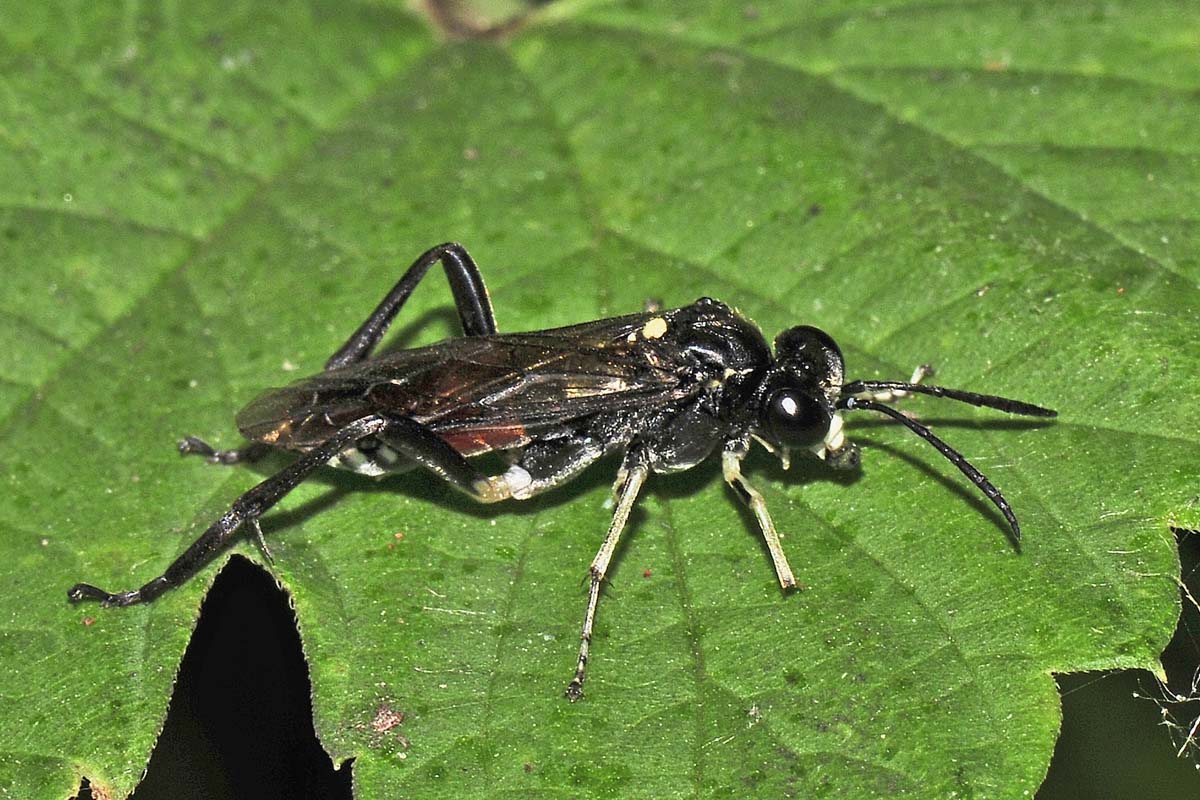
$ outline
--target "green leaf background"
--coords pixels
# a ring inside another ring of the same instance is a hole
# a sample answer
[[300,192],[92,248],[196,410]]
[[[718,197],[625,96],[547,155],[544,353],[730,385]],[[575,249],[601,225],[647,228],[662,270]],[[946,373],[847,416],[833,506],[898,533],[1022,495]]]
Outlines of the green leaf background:
[[[336,761],[352,757],[358,797],[591,796],[1021,797],[1033,793],[1046,771],[1061,717],[1052,671],[1157,666],[1178,614],[1178,558],[1168,526],[1198,524],[1197,382],[1200,18],[1187,0],[1089,3],[859,2],[557,2],[539,10],[500,38],[446,42],[421,12],[394,5],[314,2],[169,4],[15,3],[0,6],[0,466],[0,789],[15,797],[66,797],[84,776],[118,797],[135,787],[164,717],[176,668],[217,565],[150,606],[117,611],[67,605],[64,590],[80,578],[121,589],[156,575],[230,501],[276,466],[224,469],[177,457],[172,443],[186,433],[237,445],[232,415],[261,389],[318,369],[418,252],[440,240],[462,240],[483,266],[503,330],[534,329],[636,310],[651,296],[678,305],[708,294],[734,304],[771,334],[795,323],[819,324],[843,343],[852,377],[906,377],[917,362],[934,361],[941,382],[1058,407],[1059,420],[1038,425],[921,398],[905,402],[1001,485],[1023,521],[1025,545],[1015,554],[994,511],[932,450],[893,425],[855,417],[848,432],[865,447],[862,476],[845,481],[810,463],[786,473],[761,454],[751,462],[807,591],[782,597],[755,531],[710,466],[652,482],[602,602],[586,701],[564,702],[584,601],[580,579],[603,533],[612,463],[535,502],[479,509],[420,473],[376,483],[331,473],[301,487],[267,519],[277,578],[292,595],[313,681],[316,732]],[[454,334],[447,291],[423,287],[396,327],[401,345]],[[370,728],[383,704],[406,712],[401,738]]]

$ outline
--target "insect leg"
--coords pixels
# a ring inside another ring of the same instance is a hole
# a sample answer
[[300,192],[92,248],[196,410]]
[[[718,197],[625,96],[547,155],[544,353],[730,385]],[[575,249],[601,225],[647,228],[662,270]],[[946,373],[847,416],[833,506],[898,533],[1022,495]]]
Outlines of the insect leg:
[[440,261],[445,271],[453,294],[465,335],[471,336],[496,334],[494,314],[484,283],[477,266],[465,249],[459,244],[451,242],[435,246],[418,257],[378,306],[342,346],[326,362],[325,369],[329,371],[367,358],[403,305],[432,265]]
[[252,442],[241,448],[224,450],[218,450],[203,440],[193,436],[188,436],[178,442],[177,448],[181,455],[196,454],[207,458],[210,463],[229,465],[239,463],[252,463],[259,460],[270,452],[272,448],[267,444],[260,442]]
[[390,422],[375,416],[369,416],[356,421],[342,428],[318,447],[306,453],[291,465],[255,486],[236,500],[228,511],[219,518],[180,556],[160,575],[138,589],[112,593],[85,583],[78,583],[67,592],[70,601],[97,600],[104,606],[126,606],[152,600],[167,590],[183,583],[214,557],[245,524],[257,533],[257,519],[310,475],[313,471],[362,438],[376,434],[385,428]]
[[535,442],[526,447],[513,467],[505,473],[516,499],[526,499],[568,481],[604,455],[605,451],[599,442],[588,437],[549,442]]
[[755,515],[768,548],[781,587],[786,590],[796,588],[796,581],[781,545],[779,537],[761,494],[751,486],[741,473],[740,464],[746,453],[744,444],[734,441],[722,452],[722,467],[724,478]]
[[501,475],[489,476],[479,471],[460,453],[424,424],[407,417],[389,417],[387,428],[376,437],[390,448],[414,463],[429,470],[458,489],[480,502],[491,503],[515,497],[521,500],[530,495],[525,493],[533,477],[527,471],[515,465]]
[[522,500],[565,482],[605,454],[603,448],[590,437],[532,445],[526,448],[517,462],[500,475],[489,476],[479,471],[460,453],[428,427],[408,417],[388,417],[388,427],[377,436],[378,440],[406,459],[433,472],[457,488],[483,503],[491,503],[511,498]]
[[641,449],[631,449],[627,454],[622,469],[624,479],[619,478],[615,492],[618,498],[607,534],[589,569],[590,581],[588,602],[581,637],[581,645],[575,673],[565,692],[566,697],[573,703],[583,697],[583,689],[595,614],[602,583],[622,531],[627,521],[639,491],[648,474],[648,467]]

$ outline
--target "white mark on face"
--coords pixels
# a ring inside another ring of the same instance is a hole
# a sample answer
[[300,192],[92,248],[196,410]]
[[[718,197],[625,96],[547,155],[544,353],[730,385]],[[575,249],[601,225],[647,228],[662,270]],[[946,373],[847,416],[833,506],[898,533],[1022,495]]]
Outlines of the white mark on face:
[[845,445],[845,437],[843,431],[844,422],[840,414],[835,413],[831,419],[830,427],[824,441],[824,447],[830,452],[837,452]]

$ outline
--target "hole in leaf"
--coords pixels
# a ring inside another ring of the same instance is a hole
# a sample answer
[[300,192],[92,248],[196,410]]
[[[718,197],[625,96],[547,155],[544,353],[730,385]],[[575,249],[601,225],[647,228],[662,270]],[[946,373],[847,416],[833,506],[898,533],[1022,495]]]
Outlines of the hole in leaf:
[[1195,684],[1200,671],[1200,609],[1192,598],[1200,598],[1200,533],[1176,529],[1180,549],[1184,598],[1182,614],[1172,640],[1161,658],[1169,683],[1162,688],[1150,673],[1135,670],[1057,675],[1063,706],[1063,725],[1047,777],[1037,795],[1037,800],[1064,800],[1085,797],[1135,797],[1146,800],[1200,797],[1200,747],[1186,741],[1191,726],[1200,715],[1200,701]]
[[347,761],[336,771],[316,738],[313,726],[309,677],[293,615],[285,595],[267,573],[244,558],[234,557],[219,575],[204,602],[199,621],[182,663],[166,721],[143,779],[132,796],[138,800],[228,797],[308,796],[326,798],[351,798],[351,769]]
[[86,776],[81,779],[81,784],[77,794],[73,796],[70,800],[107,800],[108,794],[98,786],[94,788]]
[[1135,670],[1122,670],[1109,673],[1075,673],[1056,676],[1062,698],[1063,723],[1046,779],[1036,795],[1037,800],[1077,800],[1081,798],[1137,798],[1141,800],[1174,800],[1200,796],[1200,775],[1191,759],[1177,757],[1172,737],[1164,727],[1158,706],[1146,700],[1156,689],[1157,683],[1151,673]]

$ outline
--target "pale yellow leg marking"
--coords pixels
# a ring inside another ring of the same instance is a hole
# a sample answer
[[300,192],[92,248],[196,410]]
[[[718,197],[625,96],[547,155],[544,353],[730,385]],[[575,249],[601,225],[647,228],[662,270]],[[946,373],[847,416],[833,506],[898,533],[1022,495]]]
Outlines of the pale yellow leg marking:
[[617,496],[617,502],[607,535],[589,568],[591,581],[587,608],[581,636],[581,647],[574,677],[566,689],[566,696],[573,702],[581,698],[595,614],[602,583],[623,529],[626,524],[640,489],[648,475],[648,468],[642,463],[619,474],[614,492]]
[[[869,398],[879,402],[890,403],[909,395],[908,391],[896,389],[877,392],[869,393]],[[908,383],[919,384],[927,377],[933,374],[933,369],[931,365],[924,364],[916,367]]]
[[489,504],[509,499],[515,495],[509,480],[509,472],[501,475],[482,478],[473,482],[471,495],[480,502]]
[[733,452],[727,451],[722,454],[722,467],[725,481],[743,494],[748,505],[756,517],[769,550],[780,585],[784,590],[795,588],[796,581],[783,549],[773,522],[768,512],[765,501],[761,494],[750,485],[741,474],[740,465],[741,457]]

